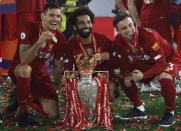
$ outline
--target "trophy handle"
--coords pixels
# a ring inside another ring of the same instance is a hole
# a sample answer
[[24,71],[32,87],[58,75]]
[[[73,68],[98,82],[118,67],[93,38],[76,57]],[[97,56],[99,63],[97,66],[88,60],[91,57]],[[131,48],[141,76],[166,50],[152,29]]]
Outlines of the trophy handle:
[[[105,73],[106,75],[107,80],[109,81],[109,71],[94,71],[94,74],[101,73]],[[74,73],[79,74],[79,71],[64,71],[64,76],[66,76],[68,74],[73,74]]]

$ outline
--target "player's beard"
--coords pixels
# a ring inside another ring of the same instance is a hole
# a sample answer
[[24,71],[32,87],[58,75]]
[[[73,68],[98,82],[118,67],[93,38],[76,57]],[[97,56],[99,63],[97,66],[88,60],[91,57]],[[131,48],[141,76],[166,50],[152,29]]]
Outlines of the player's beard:
[[[87,28],[78,29],[77,32],[81,37],[86,38],[87,38],[91,35],[92,31],[92,27],[85,27]],[[91,31],[88,32],[84,32],[83,30],[85,29],[89,29]]]

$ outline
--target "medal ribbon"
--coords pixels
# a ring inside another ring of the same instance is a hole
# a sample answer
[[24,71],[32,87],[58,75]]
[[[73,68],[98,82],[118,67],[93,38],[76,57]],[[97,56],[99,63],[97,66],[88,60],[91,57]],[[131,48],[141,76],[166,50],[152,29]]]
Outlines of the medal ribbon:
[[136,27],[135,31],[136,29],[135,33],[135,37],[133,41],[133,44],[129,44],[131,43],[126,40],[127,45],[132,49],[132,48],[136,48],[136,46],[138,42],[138,31]]
[[[79,38],[78,39],[78,35],[77,38],[76,38],[78,42],[81,49],[85,56],[89,57],[89,56],[86,50],[83,46]],[[94,53],[97,53],[97,45],[94,37],[92,33],[91,35],[91,39],[94,40],[90,43],[93,43]]]

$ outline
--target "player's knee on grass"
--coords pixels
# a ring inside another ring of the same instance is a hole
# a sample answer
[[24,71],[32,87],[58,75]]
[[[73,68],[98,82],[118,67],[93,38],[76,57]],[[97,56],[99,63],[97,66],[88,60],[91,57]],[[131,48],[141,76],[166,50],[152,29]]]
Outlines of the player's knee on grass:
[[109,84],[110,98],[111,102],[112,101],[118,97],[119,97],[120,93],[118,87],[118,86],[115,81],[111,80],[110,79]]
[[56,100],[50,99],[40,99],[40,103],[43,108],[44,111],[47,115],[49,119],[53,119],[58,118],[59,114],[58,107],[59,109],[58,104],[58,102]]

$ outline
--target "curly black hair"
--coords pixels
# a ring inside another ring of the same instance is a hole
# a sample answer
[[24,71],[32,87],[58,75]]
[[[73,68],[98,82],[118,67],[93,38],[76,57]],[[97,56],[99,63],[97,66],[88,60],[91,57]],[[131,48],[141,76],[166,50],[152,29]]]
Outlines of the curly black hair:
[[130,15],[128,15],[128,14],[124,12],[122,12],[118,13],[114,18],[113,23],[113,25],[116,29],[117,27],[118,22],[123,20],[128,17],[130,17]]
[[71,27],[72,27],[72,26],[77,24],[77,18],[78,16],[87,15],[90,17],[92,23],[94,23],[94,19],[95,15],[88,7],[79,7],[79,8],[69,14],[68,21]]

